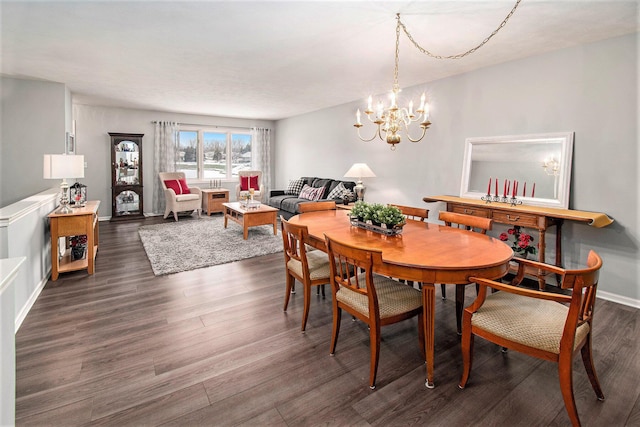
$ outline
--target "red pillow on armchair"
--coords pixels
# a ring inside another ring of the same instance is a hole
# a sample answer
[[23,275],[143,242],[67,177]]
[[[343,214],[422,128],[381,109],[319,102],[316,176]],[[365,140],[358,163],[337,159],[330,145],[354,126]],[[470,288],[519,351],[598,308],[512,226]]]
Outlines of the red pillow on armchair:
[[190,194],[190,190],[186,182],[186,179],[181,179],[177,180],[165,180],[164,183],[167,188],[174,190],[174,191],[176,195],[185,194]]
[[250,188],[252,188],[256,191],[257,191],[261,190],[259,188],[258,177],[257,175],[255,176],[242,176],[240,177],[240,181],[241,191],[249,191]]

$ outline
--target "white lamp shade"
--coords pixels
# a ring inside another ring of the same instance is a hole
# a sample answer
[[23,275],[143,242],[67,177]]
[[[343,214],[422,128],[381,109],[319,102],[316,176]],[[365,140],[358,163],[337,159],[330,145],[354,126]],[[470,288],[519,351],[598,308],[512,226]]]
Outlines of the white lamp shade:
[[354,163],[351,167],[344,175],[346,177],[360,178],[367,177],[374,177],[376,176],[370,168],[364,163]]
[[48,179],[84,178],[84,155],[45,154],[44,157],[43,174],[43,178]]

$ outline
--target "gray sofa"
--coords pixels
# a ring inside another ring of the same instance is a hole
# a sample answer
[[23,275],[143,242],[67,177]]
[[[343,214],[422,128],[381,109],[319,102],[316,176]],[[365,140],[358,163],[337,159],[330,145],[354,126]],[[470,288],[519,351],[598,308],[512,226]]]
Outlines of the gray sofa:
[[[296,195],[285,194],[285,190],[271,190],[268,202],[269,206],[279,209],[279,215],[281,215],[286,219],[298,214],[298,204],[303,203],[310,202],[310,200],[300,198]],[[312,177],[301,177],[304,183],[314,188],[325,187],[324,193],[322,201],[330,200],[326,198],[341,181],[345,187],[352,191],[356,184],[354,181],[344,181],[324,178]],[[344,199],[333,199],[338,203],[344,203]],[[347,202],[356,200],[347,200]]]

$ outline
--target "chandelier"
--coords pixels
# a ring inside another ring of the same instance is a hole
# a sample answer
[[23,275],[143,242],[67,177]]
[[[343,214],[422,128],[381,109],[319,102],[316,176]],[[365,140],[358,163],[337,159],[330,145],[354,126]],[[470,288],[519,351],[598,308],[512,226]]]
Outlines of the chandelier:
[[[356,122],[353,126],[357,128],[358,137],[363,141],[368,142],[377,137],[391,145],[391,150],[395,150],[396,145],[402,141],[401,132],[404,132],[408,140],[415,143],[423,139],[431,123],[429,119],[430,109],[425,93],[421,95],[419,107],[414,111],[413,101],[409,102],[408,107],[398,107],[398,95],[401,89],[398,82],[400,29],[402,29],[414,46],[421,52],[435,59],[460,59],[476,51],[490,40],[504,26],[515,11],[521,0],[517,0],[514,6],[506,17],[496,29],[478,45],[460,54],[446,56],[436,55],[423,48],[416,42],[400,19],[400,13],[395,14],[397,22],[396,29],[394,80],[389,104],[387,108],[382,101],[378,101],[375,111],[372,104],[374,99],[370,95],[364,112],[368,120],[376,126],[376,130],[370,138],[366,138],[361,135],[360,130],[364,125],[361,121],[361,112],[359,108],[356,113]],[[409,132],[411,125],[417,123],[421,130],[420,134],[416,139],[412,138]]]

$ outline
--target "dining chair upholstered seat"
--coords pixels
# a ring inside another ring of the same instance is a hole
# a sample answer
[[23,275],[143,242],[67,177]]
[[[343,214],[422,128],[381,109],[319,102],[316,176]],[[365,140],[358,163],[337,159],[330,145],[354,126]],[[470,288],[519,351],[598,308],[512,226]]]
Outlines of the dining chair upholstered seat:
[[[330,267],[328,258],[325,252],[315,250],[305,252],[306,253],[308,268],[308,275],[311,280],[327,279],[327,283],[329,282],[330,272]],[[288,269],[301,277],[306,273],[303,270],[303,263],[297,259],[291,258],[286,265]]]
[[[595,369],[592,352],[593,319],[599,273],[603,261],[596,252],[590,251],[585,268],[571,270],[530,260],[515,258],[519,268],[511,283],[521,283],[527,269],[556,275],[559,279],[559,287],[563,292],[545,292],[476,277],[470,278],[481,286],[476,300],[464,310],[461,346],[463,362],[463,371],[459,386],[462,390],[466,387],[471,371],[475,335],[505,348],[510,349],[557,364],[561,392],[569,419],[574,426],[580,425],[573,389],[572,373],[574,356],[579,350],[589,380],[598,400],[605,400]],[[488,288],[498,291],[488,294]],[[485,370],[482,375],[491,375]]]
[[[422,297],[420,292],[408,286],[398,286],[397,282],[384,276],[374,274],[373,279],[378,299],[380,318],[384,319],[417,309],[422,307]],[[337,300],[350,306],[363,315],[369,316],[369,301],[366,295],[341,288],[336,295]],[[358,283],[362,284],[366,283],[365,273],[360,273]]]
[[295,293],[295,281],[298,280],[303,286],[304,302],[301,331],[305,331],[310,309],[311,295],[311,287],[315,286],[322,289],[322,294],[324,298],[324,285],[330,283],[330,266],[327,254],[319,250],[308,251],[308,230],[306,226],[292,224],[281,217],[281,223],[285,261],[286,279],[285,299],[283,311],[287,311],[290,295]]
[[[445,211],[439,211],[439,219],[444,222],[446,226],[478,232],[485,235],[488,230],[491,230],[493,221],[492,219]],[[464,304],[466,284],[456,284],[456,302],[455,300],[457,334],[461,335],[462,313]],[[441,296],[444,301],[446,298],[446,284],[441,284]]]
[[335,354],[340,327],[342,310],[368,325],[370,345],[370,371],[369,388],[375,388],[381,341],[381,327],[418,316],[418,326],[419,350],[424,358],[425,350],[422,295],[420,291],[383,276],[372,273],[374,266],[383,265],[381,250],[363,248],[340,242],[325,234],[327,250],[331,268],[331,284],[333,300],[333,325],[330,352],[331,356]]
[[[505,292],[497,292],[486,299],[484,304],[473,316],[471,320],[472,325],[498,337],[523,345],[556,354],[560,354],[560,345],[569,309],[564,305],[554,301],[541,300]],[[590,329],[588,322],[577,327],[574,348],[577,348],[577,344],[583,341]]]

